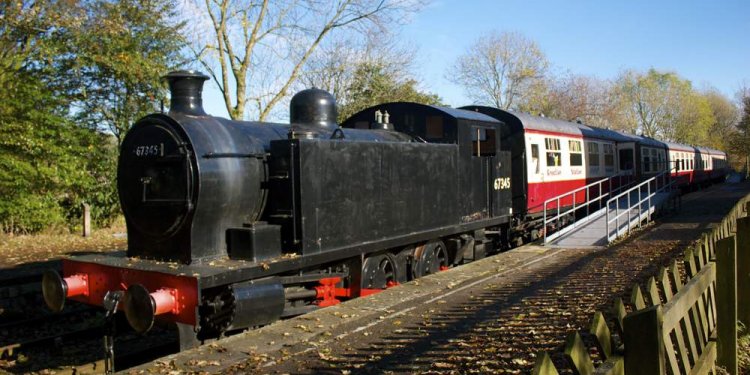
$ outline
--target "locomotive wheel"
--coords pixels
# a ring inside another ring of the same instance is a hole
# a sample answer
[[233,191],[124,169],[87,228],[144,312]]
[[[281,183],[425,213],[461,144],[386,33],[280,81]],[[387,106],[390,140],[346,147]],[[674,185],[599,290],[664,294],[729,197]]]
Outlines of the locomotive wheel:
[[442,267],[447,267],[448,263],[447,249],[444,243],[438,240],[434,240],[419,246],[415,249],[413,268],[413,273],[414,278],[420,277],[440,271]]
[[362,273],[362,289],[383,289],[397,282],[399,270],[395,256],[390,253],[368,256],[364,261]]

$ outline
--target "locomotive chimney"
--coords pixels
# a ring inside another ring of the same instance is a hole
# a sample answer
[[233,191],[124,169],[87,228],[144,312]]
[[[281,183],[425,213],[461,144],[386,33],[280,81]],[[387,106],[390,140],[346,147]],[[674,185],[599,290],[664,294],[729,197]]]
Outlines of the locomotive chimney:
[[336,102],[333,96],[326,91],[315,88],[311,88],[299,92],[292,97],[290,104],[290,122],[293,124],[306,124],[315,125],[326,128],[335,128],[337,125],[337,113]]
[[171,97],[170,102],[170,113],[178,113],[196,116],[204,116],[206,114],[202,106],[202,91],[204,83],[209,77],[197,71],[191,70],[180,70],[178,71],[173,71],[164,76],[168,83]]

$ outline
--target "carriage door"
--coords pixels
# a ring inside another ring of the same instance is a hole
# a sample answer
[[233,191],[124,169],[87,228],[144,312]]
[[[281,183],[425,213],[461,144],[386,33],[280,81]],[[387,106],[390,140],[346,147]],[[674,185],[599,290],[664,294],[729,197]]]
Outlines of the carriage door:
[[472,126],[472,158],[479,158],[481,162],[480,183],[483,193],[484,208],[490,217],[496,214],[493,209],[494,196],[494,185],[496,164],[496,158],[497,148],[499,144],[497,132],[492,128]]

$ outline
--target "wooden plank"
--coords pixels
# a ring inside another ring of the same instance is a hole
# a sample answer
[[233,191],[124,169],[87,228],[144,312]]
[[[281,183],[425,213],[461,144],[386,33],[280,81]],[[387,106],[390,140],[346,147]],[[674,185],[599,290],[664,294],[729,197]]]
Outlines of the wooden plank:
[[[701,301],[697,304],[698,316],[699,319],[694,321],[695,324],[701,335],[701,339],[699,347],[705,344],[708,340],[709,330],[705,305],[703,301],[707,297],[703,296]],[[698,273],[693,248],[689,248],[685,250],[684,262],[685,268],[689,278],[693,278]]]
[[532,375],[559,375],[559,374],[549,356],[546,352],[541,353],[537,355],[534,367],[532,371]]
[[708,248],[704,243],[703,245],[697,247],[697,258],[698,268],[701,269],[708,263],[709,256],[708,255]]
[[[698,357],[701,352],[700,346],[704,345],[702,340],[703,340],[702,330],[699,325],[699,318],[697,304],[695,304],[690,308],[689,315],[682,321],[682,328],[685,334],[690,351],[690,357],[694,359]],[[674,285],[677,292],[679,292],[683,287],[676,259],[669,266],[669,272],[671,281]]]
[[666,267],[661,267],[659,271],[658,278],[659,284],[665,296],[665,299],[667,302],[672,299],[673,293],[672,285],[669,279],[669,273]]
[[661,328],[662,318],[662,307],[658,305],[639,310],[627,315],[624,320],[625,368],[626,375],[661,375],[665,373],[664,348],[664,342]]
[[[737,220],[736,254],[737,290],[737,301],[750,301],[750,217],[744,217]],[[746,327],[750,327],[750,303],[746,302],[737,304],[737,316],[739,321],[743,323]]]
[[737,281],[735,247],[735,237],[731,236],[719,241],[716,248],[717,262],[716,296],[717,334],[717,365],[724,367],[731,374],[738,374],[737,351],[737,333],[736,329],[737,319],[737,302],[736,285]]
[[[683,326],[685,326],[685,319],[682,319],[674,328],[674,333],[677,344],[676,348],[683,364],[684,363],[689,364],[690,356],[693,352],[689,353],[687,349],[694,349],[694,345],[689,348],[685,343],[685,338]],[[658,277],[661,288],[665,295],[665,301],[667,302],[671,301],[673,297],[672,286],[671,282],[669,278],[670,273],[666,267],[661,267],[659,273]],[[669,334],[668,333],[665,329],[665,334]]]
[[671,280],[675,287],[678,291],[682,286],[682,282],[678,267],[677,260],[673,260],[673,261],[670,265],[669,269],[671,274]]
[[589,332],[596,337],[599,350],[605,360],[612,356],[612,339],[610,331],[602,312],[597,311],[594,315]]
[[716,280],[709,288],[707,293],[704,297],[705,304],[706,308],[707,319],[709,331],[711,331],[716,327],[716,293],[715,295],[716,287]]
[[674,329],[682,318],[685,316],[691,307],[698,302],[716,277],[716,268],[714,264],[710,263],[686,284],[674,297],[671,301],[664,305],[663,317],[664,327],[664,331],[670,331]]
[[616,324],[621,338],[624,331],[623,321],[627,313],[625,306],[621,298],[617,297],[613,305],[612,312],[616,319]]
[[670,369],[669,373],[674,374],[681,374],[675,353],[675,348],[671,336],[670,331],[663,330],[663,338],[665,349],[664,351],[667,357],[667,363]]
[[644,297],[640,287],[638,284],[635,284],[632,291],[631,296],[631,302],[636,310],[641,310],[645,308],[646,306]]
[[684,252],[684,258],[683,256],[684,265],[688,279],[694,277],[698,272],[697,266],[695,260],[695,256],[693,248],[687,248]]
[[713,234],[712,238],[707,239],[705,243],[708,250],[710,260],[711,258],[712,260],[715,256],[715,244],[717,240],[718,242],[718,237],[714,231]]
[[654,277],[650,277],[647,282],[647,293],[648,291],[650,302],[651,300],[651,305],[654,305],[661,304],[661,299],[660,297],[658,288]]
[[585,346],[580,336],[576,331],[567,336],[564,352],[567,359],[571,365],[577,372],[580,375],[592,375],[594,371],[593,363]]
[[83,220],[82,227],[83,225],[82,233],[83,237],[90,237],[91,235],[91,208],[89,204],[88,203],[84,203],[82,204],[83,210]]
[[717,353],[716,352],[716,346],[715,342],[709,342],[706,347],[701,356],[697,359],[695,364],[688,374],[691,375],[700,375],[707,374],[713,370],[716,360]]
[[613,356],[608,359],[595,369],[594,375],[624,375],[624,358],[620,356]]

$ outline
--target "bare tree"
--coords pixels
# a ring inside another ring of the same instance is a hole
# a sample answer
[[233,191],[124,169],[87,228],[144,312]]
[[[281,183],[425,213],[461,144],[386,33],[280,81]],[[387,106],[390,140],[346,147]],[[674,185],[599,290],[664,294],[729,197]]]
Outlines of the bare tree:
[[[321,42],[337,29],[365,31],[383,28],[418,9],[421,4],[420,0],[408,1],[386,0],[340,0],[332,1],[310,0],[252,0],[248,1],[232,0],[194,0],[194,14],[198,15],[208,12],[209,22],[195,22],[196,30],[195,54],[221,90],[228,113],[234,119],[240,119],[246,116],[246,104],[253,103],[252,110],[259,120],[265,120],[274,107],[284,98]],[[204,35],[206,29],[212,31]]]
[[486,104],[505,109],[512,109],[529,92],[531,87],[544,77],[549,65],[546,57],[537,44],[520,33],[512,32],[493,33],[480,38],[461,56],[457,60],[448,73],[449,80],[464,87],[471,99],[481,104]]
[[348,101],[348,88],[352,86],[358,69],[364,64],[370,64],[379,67],[396,81],[414,78],[412,70],[415,59],[415,48],[403,46],[389,33],[368,34],[364,40],[359,40],[350,35],[346,37],[334,37],[330,39],[318,49],[308,61],[298,81],[300,88],[315,87],[323,89],[332,93],[341,106]]
[[527,94],[518,105],[517,109],[538,115],[543,114],[550,117],[571,121],[581,121],[587,124],[609,128],[622,129],[618,125],[619,121],[613,115],[616,104],[614,100],[611,83],[592,76],[568,74],[557,78],[547,78],[540,80],[531,87]]

